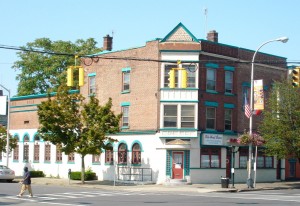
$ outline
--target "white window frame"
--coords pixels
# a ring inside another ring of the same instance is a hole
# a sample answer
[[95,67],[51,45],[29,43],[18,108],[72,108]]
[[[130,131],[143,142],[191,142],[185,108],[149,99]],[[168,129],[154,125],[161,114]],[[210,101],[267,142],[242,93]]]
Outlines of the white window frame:
[[[233,92],[233,72],[231,71],[225,71],[225,77],[224,75],[225,81],[225,93],[227,93],[232,94]],[[227,74],[230,74],[231,80],[231,82],[226,81],[229,79],[226,78]],[[227,85],[230,85],[230,91],[226,91],[227,89]]]
[[[122,115],[123,113],[122,118],[122,127],[124,127],[128,128],[129,126],[129,106],[122,106],[121,110],[122,108]],[[126,113],[125,111],[124,113],[125,109],[127,109]],[[127,119],[125,122],[126,117]]]
[[[179,104],[171,103],[164,103],[166,104],[161,104],[161,128],[171,128],[178,129],[191,128],[196,129],[197,127],[197,112],[198,112],[197,108],[197,104],[193,103],[183,103]],[[182,127],[182,106],[194,106],[194,126],[192,127]],[[176,126],[177,127],[165,127],[164,120],[165,120],[164,109],[165,111],[165,106],[177,106]]]
[[[233,109],[225,108],[224,109],[224,130],[231,131],[232,129],[232,123]],[[230,129],[226,129],[226,121],[229,121],[229,119],[226,119],[226,111],[231,111],[230,122]]]
[[[207,68],[206,73],[206,90],[211,91],[216,91],[217,87],[216,89],[216,81],[217,83],[216,78],[216,69],[211,68]],[[212,71],[214,73],[214,77],[213,79],[209,79],[208,73],[210,72],[208,71]],[[214,88],[215,89],[208,88],[209,82],[213,82]]]
[[89,92],[88,94],[90,95],[94,95],[96,92],[96,76],[94,75],[90,76],[88,76],[89,85],[89,89],[88,93]]
[[[206,125],[206,129],[211,130],[216,130],[216,117],[217,109],[218,108],[214,107],[207,106],[206,108],[206,121],[205,119]],[[210,119],[214,119],[214,128],[208,128],[207,119],[208,121],[208,115],[207,114],[208,114],[207,110],[209,109],[214,109],[215,113],[214,111],[214,118],[210,118]]]
[[122,74],[122,89],[123,93],[125,91],[130,91],[130,70],[126,71],[123,71]]

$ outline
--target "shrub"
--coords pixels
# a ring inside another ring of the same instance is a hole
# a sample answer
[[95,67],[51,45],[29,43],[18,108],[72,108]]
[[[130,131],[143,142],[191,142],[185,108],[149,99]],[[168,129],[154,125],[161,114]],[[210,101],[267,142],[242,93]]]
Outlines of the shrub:
[[[85,174],[84,180],[86,181],[90,180],[94,180],[96,179],[96,175],[95,173],[90,171],[86,171]],[[81,172],[71,172],[70,177],[71,180],[81,180]]]
[[45,173],[44,175],[43,171],[30,171],[31,177],[45,177]]

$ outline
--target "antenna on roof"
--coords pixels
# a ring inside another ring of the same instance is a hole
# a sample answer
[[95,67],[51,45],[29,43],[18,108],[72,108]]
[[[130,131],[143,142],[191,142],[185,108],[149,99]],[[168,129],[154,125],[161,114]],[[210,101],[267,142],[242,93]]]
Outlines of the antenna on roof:
[[204,12],[205,20],[205,26],[204,24],[205,28],[205,35],[203,36],[206,36],[207,32],[207,22],[208,10],[205,6],[204,8]]
[[112,30],[112,38],[114,35],[114,30]]

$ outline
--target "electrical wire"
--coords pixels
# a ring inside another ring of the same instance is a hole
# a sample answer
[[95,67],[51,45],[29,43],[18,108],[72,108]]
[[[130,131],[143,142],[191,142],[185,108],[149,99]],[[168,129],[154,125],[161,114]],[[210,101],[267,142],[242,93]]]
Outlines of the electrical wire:
[[[5,45],[1,45],[0,43],[0,49],[17,50],[17,51],[30,52],[45,54],[54,55],[68,56],[73,57],[77,55],[78,57],[82,58],[81,61],[84,65],[89,66],[93,63],[97,63],[100,59],[121,60],[126,60],[126,61],[130,60],[135,61],[158,62],[161,63],[176,63],[177,61],[153,59],[142,58],[130,57],[124,57],[114,56],[108,55],[106,54],[102,56],[80,55],[68,53],[63,53],[47,51],[43,50],[33,49],[34,48],[29,49],[24,47],[11,46]],[[268,64],[272,65],[285,64],[300,64],[300,60],[286,61],[287,62],[279,61],[265,60],[261,60],[263,61],[255,61],[255,63]],[[244,61],[238,60],[214,60],[212,61],[216,63],[229,63],[227,62],[236,63],[241,63],[250,64],[253,62],[242,60]],[[186,63],[191,65],[197,63],[206,62],[210,62],[213,60],[208,59],[209,60],[189,61],[182,61],[182,63]]]

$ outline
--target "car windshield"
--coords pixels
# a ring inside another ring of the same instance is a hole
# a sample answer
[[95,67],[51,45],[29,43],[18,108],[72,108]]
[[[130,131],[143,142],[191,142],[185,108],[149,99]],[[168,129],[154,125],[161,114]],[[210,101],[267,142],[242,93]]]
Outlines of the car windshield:
[[0,169],[8,169],[6,166],[0,165]]

